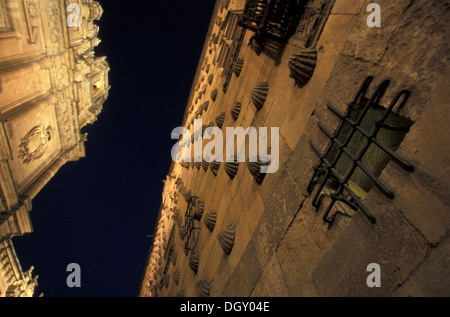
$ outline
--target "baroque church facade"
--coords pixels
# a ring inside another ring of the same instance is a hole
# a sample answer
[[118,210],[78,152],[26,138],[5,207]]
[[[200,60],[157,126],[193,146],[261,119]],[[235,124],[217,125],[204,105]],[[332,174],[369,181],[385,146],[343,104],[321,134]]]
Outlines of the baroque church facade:
[[32,296],[38,279],[32,276],[33,267],[26,271],[22,270],[11,239],[34,231],[29,216],[32,206],[32,200],[65,163],[85,157],[84,142],[88,139],[79,131],[86,125],[95,122],[109,93],[108,73],[110,69],[105,57],[95,57],[94,50],[100,42],[98,35],[99,27],[94,23],[101,18],[103,11],[97,0],[1,0],[0,6],[0,188],[0,296]]
[[[450,250],[450,203],[449,82],[448,17],[450,9],[447,1],[285,0],[217,0],[184,115],[180,114],[181,125],[190,131],[192,138],[183,142],[192,146],[209,127],[219,128],[279,127],[279,167],[277,173],[261,174],[262,160],[251,161],[246,153],[246,161],[173,161],[164,184],[158,222],[141,281],[139,296],[212,296],[450,296],[450,272],[448,267]],[[195,119],[202,119],[202,130],[194,131]]]

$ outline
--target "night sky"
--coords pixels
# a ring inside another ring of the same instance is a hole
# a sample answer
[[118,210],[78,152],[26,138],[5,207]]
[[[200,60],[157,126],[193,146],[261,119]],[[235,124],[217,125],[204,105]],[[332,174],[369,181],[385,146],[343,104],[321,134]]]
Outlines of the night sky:
[[[96,22],[100,27],[99,38],[103,41],[96,50],[96,56],[106,55],[111,68],[109,75],[110,93],[97,122],[82,129],[82,133],[88,133],[85,158],[65,164],[33,201],[31,216],[34,233],[25,236],[14,238],[13,242],[24,271],[34,264],[39,284],[34,296],[43,293],[47,297],[133,297],[137,296],[152,239],[146,236],[153,234],[161,199],[163,180],[168,173],[171,162],[170,151],[175,141],[170,139],[170,133],[175,127],[180,126],[215,4],[214,0],[177,1],[129,0],[100,0],[104,12],[101,20]],[[68,288],[65,281],[70,272],[65,272],[69,263],[78,263],[81,267],[81,288]]]

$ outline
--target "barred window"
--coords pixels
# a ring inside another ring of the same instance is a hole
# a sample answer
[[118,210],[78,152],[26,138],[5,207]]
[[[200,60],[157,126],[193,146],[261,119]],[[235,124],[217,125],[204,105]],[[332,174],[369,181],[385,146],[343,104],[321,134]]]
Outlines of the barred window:
[[223,24],[223,35],[219,44],[220,50],[216,61],[219,67],[223,68],[226,65],[230,58],[233,45],[233,43],[236,39],[238,29],[237,25],[238,19],[238,15],[230,11],[227,15]]
[[[331,225],[337,215],[350,215],[345,211],[349,207],[354,210],[361,210],[370,221],[375,223],[376,219],[364,205],[362,201],[370,189],[375,185],[387,198],[394,199],[394,193],[381,182],[378,178],[391,159],[406,171],[413,171],[414,167],[395,153],[412,124],[412,121],[397,114],[405,104],[410,94],[408,90],[400,91],[387,108],[379,104],[389,85],[389,80],[383,81],[374,92],[370,99],[365,96],[374,77],[368,77],[362,85],[354,100],[349,104],[347,111],[344,115],[331,105],[327,105],[328,109],[341,120],[335,132],[331,133],[320,121],[318,124],[320,129],[330,140],[330,144],[323,155],[314,143],[310,142],[312,148],[320,158],[320,164],[315,167],[313,176],[308,187],[308,192],[312,193],[316,184],[320,185],[313,199],[313,206],[318,209],[325,197],[329,197],[329,204],[322,219]],[[333,209],[334,213],[330,215]]]

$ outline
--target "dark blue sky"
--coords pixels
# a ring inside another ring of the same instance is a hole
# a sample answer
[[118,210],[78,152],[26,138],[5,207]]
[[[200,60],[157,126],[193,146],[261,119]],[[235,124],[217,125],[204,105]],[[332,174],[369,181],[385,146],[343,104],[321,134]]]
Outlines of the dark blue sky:
[[[96,56],[106,55],[111,68],[109,79],[112,88],[97,122],[83,129],[88,135],[86,146],[87,157],[75,162],[66,163],[34,200],[31,215],[34,233],[13,239],[22,266],[25,271],[33,264],[39,277],[36,295],[43,292],[45,297],[133,297],[137,296],[144,267],[152,240],[145,236],[152,234],[161,199],[162,183],[170,168],[170,150],[174,143],[170,136],[172,129],[180,125],[205,39],[215,2],[210,0],[182,1],[102,0],[101,4],[104,10],[103,18],[96,23],[100,26],[99,38],[103,41],[96,50]],[[78,263],[81,267],[81,288],[67,288],[66,283],[68,263]]]

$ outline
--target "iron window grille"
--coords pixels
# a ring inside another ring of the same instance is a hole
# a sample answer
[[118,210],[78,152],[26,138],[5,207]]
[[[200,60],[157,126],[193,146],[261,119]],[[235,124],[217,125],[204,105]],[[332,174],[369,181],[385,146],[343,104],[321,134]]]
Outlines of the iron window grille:
[[246,33],[246,29],[240,28],[241,29],[237,31],[237,34],[231,46],[229,58],[225,61],[224,68],[222,75],[224,79],[223,88],[223,92],[226,93],[233,74],[233,66],[236,61],[237,61],[239,54]]
[[187,208],[185,214],[185,226],[186,234],[184,240],[184,246],[186,253],[194,249],[194,246],[191,246],[193,237],[194,230],[197,230],[201,228],[195,226],[194,211],[195,206],[198,200],[198,196],[191,196],[191,199],[189,200]]
[[[328,103],[327,108],[341,120],[335,133],[331,133],[322,123],[318,122],[319,129],[330,139],[329,145],[323,155],[311,140],[309,145],[320,158],[320,163],[314,167],[314,172],[308,186],[308,193],[312,195],[315,185],[320,184],[312,200],[312,205],[318,210],[325,197],[330,197],[329,203],[323,216],[323,220],[331,227],[337,215],[350,216],[336,207],[333,215],[329,215],[338,201],[355,211],[359,209],[371,223],[376,223],[376,218],[366,207],[362,201],[361,193],[352,181],[355,171],[360,170],[360,174],[367,178],[389,199],[394,199],[394,193],[381,182],[376,174],[381,174],[382,170],[391,159],[404,170],[410,172],[414,171],[414,166],[395,153],[395,151],[377,138],[385,129],[391,134],[402,134],[401,139],[398,143],[397,148],[413,123],[407,119],[400,117],[410,126],[396,126],[391,124],[388,119],[391,116],[401,117],[397,114],[405,105],[410,95],[410,90],[400,90],[387,108],[381,107],[380,102],[390,84],[390,80],[384,80],[377,88],[369,100],[366,96],[373,77],[369,76],[362,84],[355,98],[348,106],[348,111],[344,114]],[[386,162],[376,173],[364,163],[365,162],[369,148],[374,148],[388,158]],[[367,129],[366,118],[371,109],[377,109],[377,118],[372,121],[372,129]],[[359,147],[355,152],[354,139],[359,138]],[[342,161],[347,161],[347,169],[339,168]]]
[[241,26],[254,32],[262,39],[271,39],[280,43],[285,43],[294,32],[304,8],[306,1],[302,0],[248,0],[245,6],[243,16],[239,24]]

